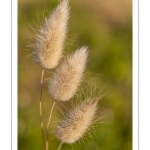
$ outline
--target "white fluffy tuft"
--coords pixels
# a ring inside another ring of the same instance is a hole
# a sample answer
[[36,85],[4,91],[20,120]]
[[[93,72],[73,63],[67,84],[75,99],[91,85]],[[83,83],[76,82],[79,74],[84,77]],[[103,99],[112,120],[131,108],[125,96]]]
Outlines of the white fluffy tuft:
[[94,118],[95,112],[96,114],[98,98],[92,98],[94,99],[89,99],[83,102],[68,113],[58,124],[56,130],[56,136],[61,142],[66,143],[72,144],[73,143],[80,139],[84,134],[92,123],[92,122]]
[[37,36],[37,40],[35,45],[34,48],[33,53],[35,61],[39,64],[44,68],[50,69],[55,67],[57,66],[59,61],[62,56],[62,51],[65,39],[66,39],[67,25],[69,17],[69,11],[68,0],[63,0],[58,6],[52,13],[48,19],[46,18],[43,26],[40,31],[40,32]]
[[86,64],[87,56],[87,47],[80,47],[82,48],[78,49],[72,54],[65,59],[64,60],[56,70],[56,71],[50,80],[49,85],[49,92],[51,95],[55,100],[66,101],[73,97],[81,81]]

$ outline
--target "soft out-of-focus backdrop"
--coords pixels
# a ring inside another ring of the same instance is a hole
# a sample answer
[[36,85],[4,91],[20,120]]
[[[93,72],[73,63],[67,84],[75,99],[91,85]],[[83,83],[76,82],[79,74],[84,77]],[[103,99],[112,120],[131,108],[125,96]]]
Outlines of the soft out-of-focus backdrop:
[[[76,150],[132,150],[132,1],[130,0],[68,0],[71,7],[71,12],[69,22],[69,31],[66,46],[66,53],[69,51],[73,51],[78,47],[85,45],[88,45],[89,49],[89,54],[88,63],[86,71],[92,77],[97,79],[97,87],[104,88],[104,92],[109,91],[102,99],[99,103],[99,114],[102,116],[106,116],[104,119],[104,124],[99,124],[95,133],[92,138],[85,139],[85,143],[81,141],[72,145],[64,144],[61,150],[69,150],[73,148]],[[27,46],[36,42],[32,39],[30,34],[34,34],[32,28],[36,30],[36,25],[41,23],[44,17],[48,16],[48,13],[45,8],[45,1],[48,11],[50,12],[57,6],[58,2],[57,0],[18,0],[18,149],[21,150],[41,150],[42,148],[40,124],[39,111],[40,81],[42,68],[34,62],[32,55],[32,48]],[[43,103],[44,123],[46,124],[51,106],[53,101],[50,97],[47,91],[47,83],[44,79],[43,92]],[[52,123],[54,123],[50,129],[50,149],[54,150],[58,148],[59,141],[55,137],[51,131],[54,131],[55,127],[55,121],[58,119],[57,114],[57,109],[55,109],[53,118],[52,119]],[[46,72],[45,77],[46,78],[50,77],[50,72]]]

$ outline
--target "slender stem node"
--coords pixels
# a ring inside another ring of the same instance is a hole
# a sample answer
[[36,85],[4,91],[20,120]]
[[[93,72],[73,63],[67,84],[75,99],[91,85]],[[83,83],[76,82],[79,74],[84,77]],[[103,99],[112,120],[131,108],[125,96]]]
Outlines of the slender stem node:
[[40,121],[42,136],[43,150],[45,150],[45,146],[44,143],[45,143],[44,140],[45,142],[44,137],[44,126],[43,119],[42,106],[42,86],[44,73],[44,69],[43,67],[41,78],[41,88],[40,99],[39,103],[40,115]]
[[54,101],[54,102],[51,109],[48,122],[47,124],[46,137],[46,150],[48,150],[48,130],[51,119],[53,110],[56,103],[56,101]]

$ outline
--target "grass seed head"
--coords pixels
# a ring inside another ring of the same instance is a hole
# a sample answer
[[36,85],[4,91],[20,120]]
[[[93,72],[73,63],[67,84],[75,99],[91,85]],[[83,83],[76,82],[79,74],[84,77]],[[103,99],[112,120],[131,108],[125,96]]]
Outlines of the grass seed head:
[[87,56],[87,47],[80,47],[82,48],[78,49],[72,54],[70,56],[66,57],[60,65],[56,70],[56,71],[50,80],[49,85],[49,92],[51,95],[55,100],[66,101],[73,97],[81,81],[86,64]]
[[35,61],[39,64],[44,68],[50,69],[56,67],[59,61],[62,56],[62,51],[65,39],[66,39],[67,25],[69,17],[69,11],[68,0],[63,0],[52,13],[49,18],[46,18],[43,26],[40,30],[39,34],[37,36],[36,41],[33,52],[34,57]]
[[97,104],[99,99],[97,98],[92,98],[94,99],[89,99],[85,101],[84,101],[79,105],[78,105],[72,110],[58,123],[55,134],[56,134],[56,136],[61,142],[66,143],[72,144],[73,143],[80,139],[84,134],[90,126],[91,125],[95,115],[97,107]]

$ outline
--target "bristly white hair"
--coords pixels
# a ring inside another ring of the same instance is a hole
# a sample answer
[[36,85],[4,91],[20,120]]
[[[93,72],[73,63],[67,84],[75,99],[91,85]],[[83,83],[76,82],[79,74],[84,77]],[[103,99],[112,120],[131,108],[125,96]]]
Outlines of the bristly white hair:
[[50,94],[55,100],[66,101],[73,97],[81,81],[86,64],[88,52],[87,51],[87,47],[84,46],[79,49],[78,49],[73,53],[69,56],[65,58],[64,59],[60,65],[56,70],[54,74],[51,78],[49,84],[49,92]]
[[63,0],[52,13],[49,18],[46,18],[43,26],[40,30],[39,34],[37,36],[36,41],[33,52],[34,57],[35,61],[39,64],[44,68],[48,69],[55,68],[58,64],[59,61],[62,56],[62,53],[64,42],[66,38],[67,29],[67,25],[69,17],[69,11],[68,0]]

